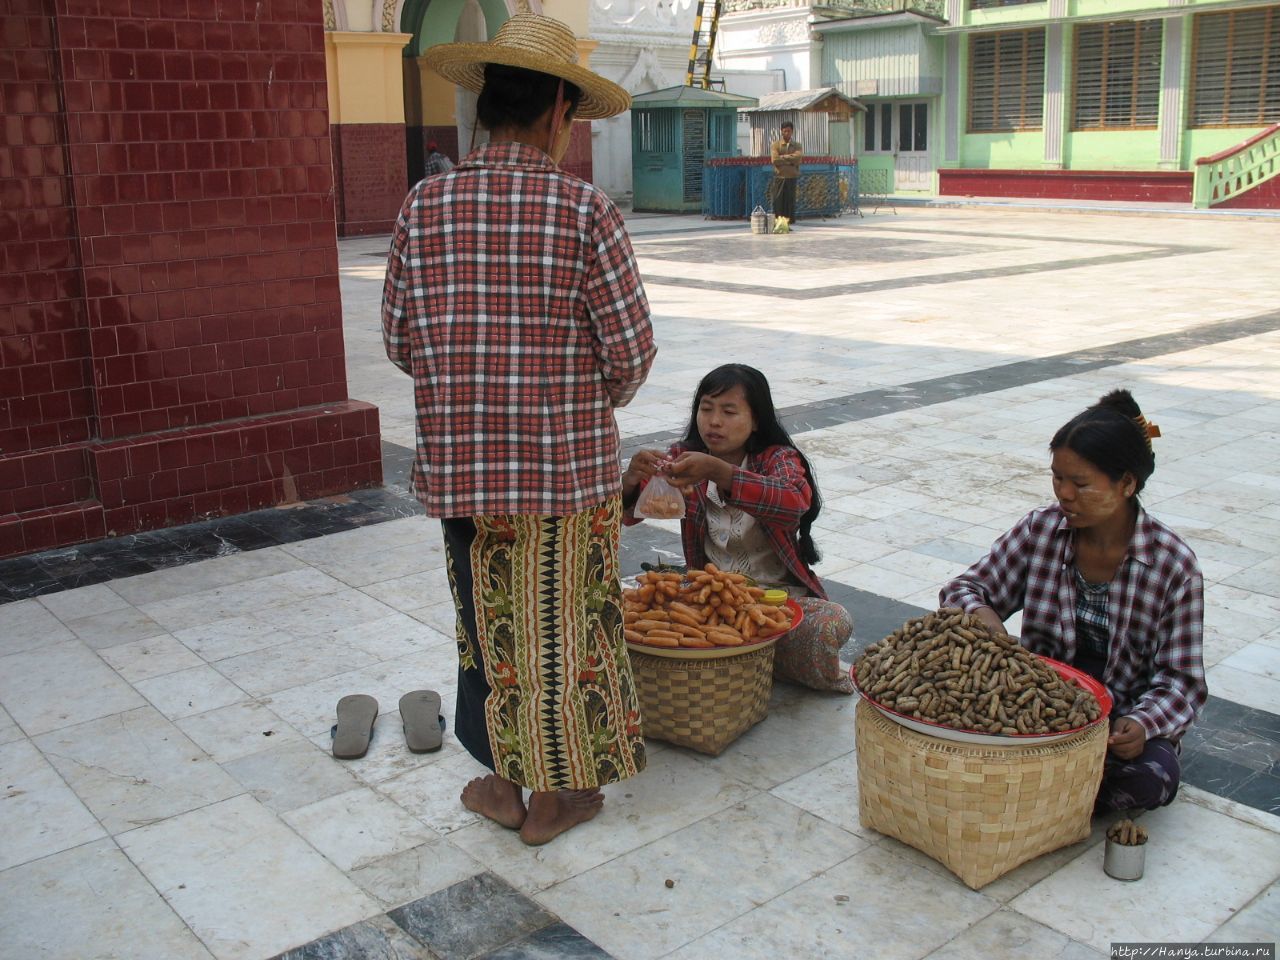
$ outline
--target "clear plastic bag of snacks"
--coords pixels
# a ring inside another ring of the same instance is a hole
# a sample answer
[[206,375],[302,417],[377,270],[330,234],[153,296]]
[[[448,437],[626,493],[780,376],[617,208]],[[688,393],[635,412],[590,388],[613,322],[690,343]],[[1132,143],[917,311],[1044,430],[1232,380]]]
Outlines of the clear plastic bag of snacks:
[[686,504],[682,493],[659,474],[654,474],[640,494],[634,510],[636,516],[654,519],[678,519],[684,517],[686,512]]

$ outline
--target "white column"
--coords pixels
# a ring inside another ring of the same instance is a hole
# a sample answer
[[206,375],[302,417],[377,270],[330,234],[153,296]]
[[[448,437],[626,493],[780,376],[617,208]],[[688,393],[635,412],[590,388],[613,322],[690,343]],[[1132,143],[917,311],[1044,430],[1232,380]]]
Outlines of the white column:
[[1064,60],[1064,29],[1062,24],[1052,24],[1046,28],[1046,66],[1043,125],[1044,139],[1044,152],[1043,167],[1050,169],[1061,169],[1063,162],[1064,116],[1063,64]]
[[960,61],[962,50],[962,35],[949,33],[946,37],[945,48],[945,62],[946,78],[944,84],[944,104],[945,122],[943,163],[948,166],[959,166],[959,141],[963,120],[961,113],[961,104]]
[[1160,169],[1176,170],[1181,168],[1181,150],[1184,125],[1184,93],[1182,84],[1184,37],[1187,17],[1170,17],[1164,21],[1161,92],[1160,127],[1160,157],[1158,165]]

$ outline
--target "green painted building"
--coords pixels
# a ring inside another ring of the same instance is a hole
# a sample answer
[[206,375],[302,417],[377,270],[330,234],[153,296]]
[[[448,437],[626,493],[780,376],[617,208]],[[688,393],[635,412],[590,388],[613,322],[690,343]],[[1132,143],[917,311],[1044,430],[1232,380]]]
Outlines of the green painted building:
[[[1255,0],[951,0],[910,5],[888,0],[839,19],[814,20],[811,30],[821,50],[822,81],[867,105],[855,134],[864,182],[880,177],[888,191],[900,193],[1097,198],[1191,202],[1194,185],[1201,206],[1244,192],[1239,205],[1280,207],[1280,129],[1270,130],[1280,122],[1280,3]],[[1234,155],[1207,164],[1196,162],[1238,147]]]

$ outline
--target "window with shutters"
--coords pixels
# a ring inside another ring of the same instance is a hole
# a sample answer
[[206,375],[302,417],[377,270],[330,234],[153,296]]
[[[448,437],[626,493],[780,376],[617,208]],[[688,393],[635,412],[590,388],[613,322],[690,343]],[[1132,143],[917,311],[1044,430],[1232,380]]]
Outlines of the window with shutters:
[[646,111],[633,111],[633,142],[637,151],[644,152],[652,152],[669,153],[674,151],[675,141],[675,118],[672,111]]
[[1158,124],[1160,91],[1162,20],[1147,20],[1083,25],[1077,28],[1075,42],[1073,128],[1077,130],[1132,129],[1153,128]]
[[1280,6],[1252,10],[1198,14],[1195,18],[1195,34],[1189,126],[1196,127],[1264,125],[1280,121]]
[[969,133],[1041,129],[1043,124],[1045,45],[1044,29],[973,34],[970,38],[969,57]]

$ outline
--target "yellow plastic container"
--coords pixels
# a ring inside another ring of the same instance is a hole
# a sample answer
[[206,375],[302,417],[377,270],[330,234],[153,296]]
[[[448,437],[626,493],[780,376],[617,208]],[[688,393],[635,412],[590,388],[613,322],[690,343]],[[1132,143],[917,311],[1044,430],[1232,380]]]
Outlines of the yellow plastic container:
[[785,604],[788,598],[788,591],[779,588],[765,590],[762,600],[763,603],[778,606]]

